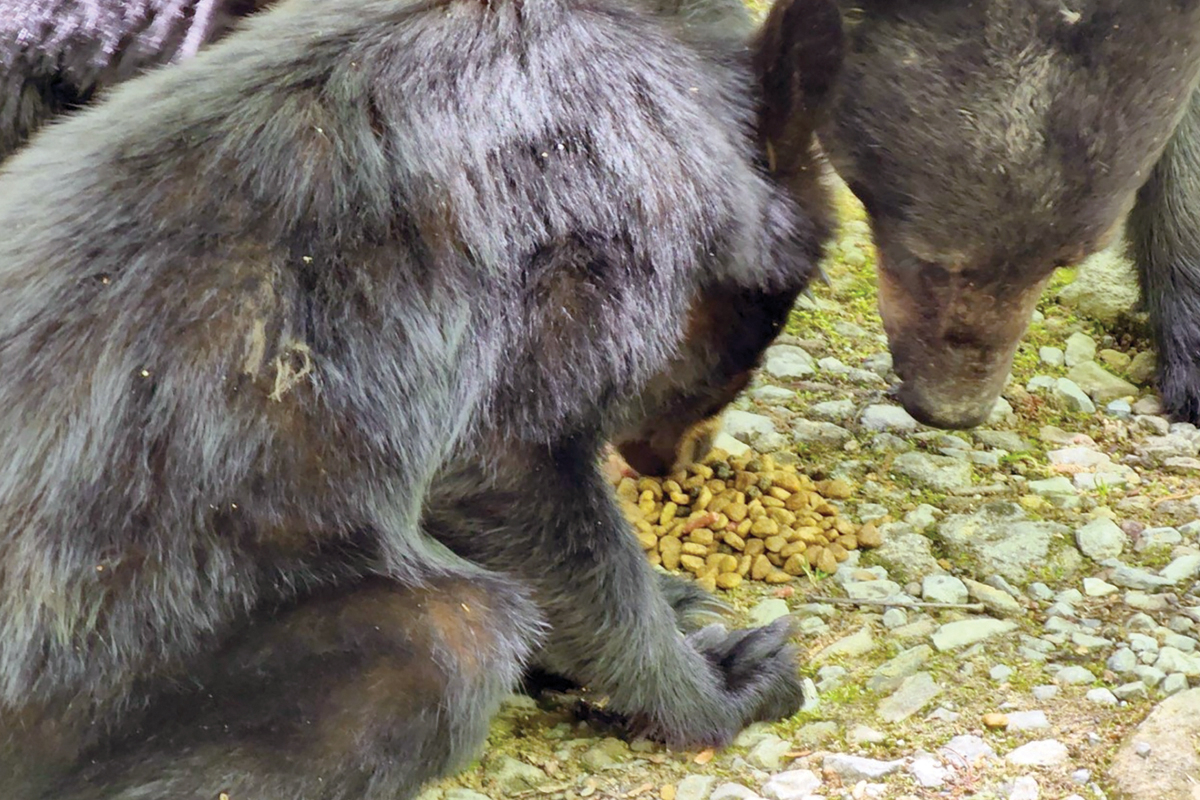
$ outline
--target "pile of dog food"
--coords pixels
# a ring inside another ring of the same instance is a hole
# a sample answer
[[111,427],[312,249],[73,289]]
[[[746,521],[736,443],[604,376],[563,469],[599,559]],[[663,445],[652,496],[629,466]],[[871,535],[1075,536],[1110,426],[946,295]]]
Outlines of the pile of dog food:
[[859,525],[840,515],[830,500],[849,498],[851,485],[841,480],[815,482],[789,465],[777,465],[770,456],[751,453],[733,457],[718,448],[701,461],[664,479],[620,477],[616,491],[651,562],[672,570],[683,569],[693,574],[705,589],[733,589],[747,579],[779,584],[814,571],[830,573],[856,549],[876,547],[882,542],[875,524]]

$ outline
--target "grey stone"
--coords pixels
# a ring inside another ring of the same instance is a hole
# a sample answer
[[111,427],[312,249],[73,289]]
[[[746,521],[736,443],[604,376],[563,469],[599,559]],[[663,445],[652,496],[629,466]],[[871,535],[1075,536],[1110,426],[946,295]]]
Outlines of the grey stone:
[[1039,348],[1039,358],[1042,363],[1052,367],[1062,367],[1065,363],[1065,355],[1063,350],[1057,347],[1043,346]]
[[917,784],[925,788],[937,788],[942,786],[952,772],[935,757],[927,752],[914,756],[907,769]]
[[740,441],[751,444],[760,436],[766,433],[775,433],[775,424],[770,418],[763,415],[736,409],[728,409],[723,416],[723,430]]
[[1094,413],[1096,408],[1089,396],[1074,382],[1066,378],[1057,378],[1055,382],[1052,393],[1055,398],[1067,411],[1088,414]]
[[1200,677],[1200,659],[1185,653],[1173,647],[1160,647],[1154,666],[1158,669],[1168,674],[1179,673],[1189,677]]
[[821,667],[818,671],[818,691],[822,694],[826,694],[839,687],[842,683],[847,673],[847,669],[839,665],[829,665]]
[[1114,757],[1108,773],[1117,797],[1141,800],[1171,800],[1195,797],[1194,776],[1200,774],[1200,753],[1194,744],[1200,737],[1200,688],[1178,693],[1160,703],[1121,745]]
[[1187,554],[1177,558],[1160,570],[1160,576],[1171,585],[1176,585],[1182,582],[1193,578],[1200,573],[1200,554]]
[[1002,664],[993,666],[989,671],[989,677],[994,681],[998,683],[1004,683],[1011,677],[1014,671],[1011,667]]
[[709,800],[761,800],[761,796],[755,792],[739,784],[733,783],[726,783],[715,788],[710,795]]
[[1197,642],[1190,637],[1172,632],[1163,635],[1162,644],[1176,649],[1182,652],[1190,654],[1196,650]]
[[590,769],[594,771],[599,771],[611,768],[621,763],[629,753],[628,747],[625,742],[614,738],[605,738],[584,752],[580,757],[581,762]]
[[973,472],[970,464],[954,458],[917,452],[908,452],[900,455],[892,462],[891,473],[906,477],[918,485],[941,492],[952,492],[971,485]]
[[777,379],[793,379],[809,377],[815,373],[816,363],[812,356],[801,348],[791,345],[776,345],[767,349],[763,364],[764,371]]
[[891,630],[905,625],[908,621],[906,612],[902,609],[893,607],[886,610],[882,616],[882,622],[885,628]]
[[811,658],[815,663],[839,657],[848,657],[852,658],[867,653],[875,647],[875,643],[872,637],[870,628],[864,626],[854,633],[844,637],[832,643],[817,653]]
[[795,390],[770,384],[766,384],[755,388],[748,392],[749,398],[771,405],[784,405],[797,399]]
[[1071,642],[1078,647],[1090,650],[1096,650],[1108,648],[1113,644],[1112,640],[1081,631],[1077,631],[1070,634]]
[[749,612],[750,619],[754,627],[765,626],[776,620],[789,614],[790,610],[786,601],[778,598],[768,598],[757,603]]
[[1035,699],[1039,702],[1047,702],[1055,697],[1061,689],[1056,685],[1047,684],[1034,687],[1031,691]]
[[1049,375],[1035,375],[1027,382],[1025,387],[1027,392],[1031,393],[1035,393],[1049,389],[1051,389],[1055,386],[1057,379]]
[[1078,547],[1083,554],[1096,561],[1102,561],[1109,558],[1115,558],[1120,555],[1128,538],[1124,531],[1111,520],[1103,517],[1093,520],[1075,531],[1075,540]]
[[901,599],[904,593],[902,588],[898,583],[888,580],[875,580],[873,581],[856,581],[845,583],[844,588],[848,597],[857,600],[885,600],[891,598]]
[[1039,800],[1040,794],[1040,788],[1035,778],[1028,775],[1018,777],[1014,780],[1008,792],[1007,800]]
[[828,721],[821,721],[807,724],[796,730],[795,737],[796,741],[803,746],[814,746],[836,737],[840,729],[836,722]]
[[[504,796],[531,789],[535,789],[547,781],[548,777],[544,771],[537,767],[523,762],[509,756],[502,756],[489,765],[488,783]],[[620,742],[622,749],[626,749],[623,742]],[[586,763],[587,752],[583,757]]]
[[1106,661],[1106,667],[1111,671],[1119,675],[1131,674],[1137,666],[1138,663],[1136,655],[1131,649],[1125,648],[1121,648],[1112,654]]
[[973,514],[952,516],[939,525],[938,534],[951,558],[964,558],[976,564],[980,571],[999,574],[1008,580],[1020,584],[1027,583],[1031,570],[1056,563],[1066,573],[1075,568],[1069,562],[1053,560],[1050,556],[1050,543],[1053,538],[1065,536],[1069,529],[1058,523],[1029,521],[1018,505],[1006,502],[993,502]]
[[981,641],[1013,631],[1017,628],[1017,623],[1007,620],[998,620],[987,618],[972,618],[943,624],[932,637],[933,645],[941,652],[963,648]]
[[853,746],[865,744],[876,744],[881,743],[886,740],[887,736],[882,732],[860,723],[854,726],[846,735],[847,743]]
[[1083,315],[1106,324],[1117,322],[1139,303],[1140,293],[1135,270],[1130,260],[1124,256],[1124,237],[1117,237],[1112,245],[1082,261],[1077,270],[1077,278],[1058,292],[1057,299],[1076,310]]
[[692,774],[682,779],[677,786],[676,800],[708,800],[716,782],[716,778],[712,776]]
[[904,760],[885,761],[850,755],[840,754],[831,754],[824,757],[822,764],[823,770],[837,775],[845,782],[853,783],[862,780],[877,780],[900,770],[904,765]]
[[1016,616],[1024,613],[1024,609],[1011,594],[1000,589],[968,579],[962,579],[970,598],[984,605],[989,612],[1002,616]]
[[853,418],[856,410],[855,401],[847,399],[821,402],[810,407],[807,411],[807,415],[817,419],[833,422],[841,422]]
[[1132,415],[1132,406],[1127,400],[1119,399],[1107,403],[1105,407],[1105,412],[1114,417],[1121,419],[1129,419]]
[[1054,679],[1057,683],[1071,685],[1079,685],[1091,683],[1096,680],[1094,674],[1084,667],[1075,665],[1065,667],[1057,672]]
[[822,781],[812,770],[801,769],[782,772],[770,778],[763,787],[762,794],[768,800],[798,800],[814,793],[820,788]]
[[1181,543],[1184,538],[1178,529],[1171,527],[1161,526],[1159,527],[1152,527],[1144,529],[1138,537],[1135,549],[1139,551],[1156,548],[1169,547]]
[[1085,577],[1083,581],[1084,593],[1090,597],[1104,597],[1119,591],[1119,587],[1097,578]]
[[1162,594],[1150,594],[1137,590],[1131,590],[1126,592],[1124,599],[1125,604],[1129,607],[1148,612],[1156,612],[1164,610],[1168,607],[1170,601]]
[[843,375],[847,374],[850,368],[845,363],[834,357],[823,357],[817,361],[818,367],[823,371],[835,375]]
[[1150,688],[1158,686],[1166,677],[1166,673],[1150,665],[1141,664],[1133,669],[1134,675],[1145,685]]
[[1044,767],[1055,766],[1066,762],[1069,754],[1066,746],[1057,740],[1049,739],[1030,742],[1015,749],[1007,754],[1006,761],[1014,766],[1033,766]]
[[969,596],[966,585],[955,576],[942,574],[926,576],[922,582],[922,598],[929,602],[952,603],[965,603]]
[[1027,487],[1032,494],[1045,497],[1056,495],[1074,495],[1078,492],[1068,477],[1056,476],[1051,478],[1031,481],[1027,482]]
[[942,690],[935,684],[931,675],[925,671],[904,679],[896,692],[881,701],[877,709],[878,717],[885,722],[894,723],[906,719],[919,711],[941,694]]
[[1198,519],[1180,526],[1179,529],[1182,535],[1186,537],[1200,537],[1200,519]]
[[933,526],[941,514],[939,510],[929,504],[923,503],[905,515],[904,522],[917,531],[923,531]]
[[717,433],[713,440],[713,447],[727,452],[733,456],[739,456],[748,453],[751,449],[749,445],[733,437],[726,430],[722,430]]
[[905,678],[916,673],[921,667],[933,654],[932,648],[927,645],[922,644],[904,651],[878,667],[872,676],[867,682],[867,688],[871,691],[884,693],[894,691],[898,688]]
[[1086,334],[1079,332],[1075,332],[1067,340],[1064,355],[1065,365],[1072,367],[1093,360],[1096,354],[1096,345],[1094,340]]
[[840,447],[853,438],[853,433],[833,423],[827,422],[815,422],[804,419],[794,421],[792,428],[793,440],[799,444],[814,444],[835,447]]
[[[467,788],[456,787],[446,790],[445,794],[440,796],[446,800],[492,800],[488,796]],[[417,799],[422,800],[424,795]]]
[[972,767],[984,759],[994,758],[996,754],[992,747],[979,736],[970,734],[963,734],[954,737],[938,751],[940,755],[946,763],[952,766],[965,766]]
[[985,447],[999,449],[1012,453],[1023,452],[1032,450],[1032,445],[1015,432],[984,429],[977,429],[971,432],[975,440]]
[[748,753],[746,759],[751,765],[767,771],[774,772],[781,769],[784,756],[791,750],[791,744],[778,736],[768,735],[753,746]]
[[1189,684],[1187,676],[1181,673],[1172,673],[1165,678],[1161,685],[1162,692],[1166,695],[1170,696],[1186,690]]
[[931,543],[928,537],[914,533],[905,525],[890,524],[879,528],[883,538],[883,545],[869,552],[870,561],[883,565],[894,579],[901,582],[918,581],[926,575],[944,572],[932,554]]
[[1134,632],[1127,635],[1127,638],[1133,651],[1136,652],[1158,652],[1158,642],[1154,637]]
[[1174,584],[1171,580],[1151,573],[1141,568],[1129,566],[1110,558],[1102,561],[1102,565],[1110,568],[1110,582],[1122,587],[1146,591],[1163,588]]
[[889,351],[882,351],[873,354],[863,359],[863,367],[873,372],[880,377],[886,378],[893,369],[893,360]]
[[1118,705],[1119,699],[1114,695],[1112,691],[1104,687],[1090,689],[1085,695],[1087,700],[1094,703],[1102,705]]
[[1147,385],[1153,380],[1157,367],[1156,355],[1151,351],[1143,351],[1134,355],[1126,373],[1131,381],[1139,385]]
[[[1035,730],[1049,728],[1050,724],[1044,711],[1040,710],[1016,711],[1007,713],[1008,723],[1007,730],[1014,731]],[[1050,688],[1057,694],[1058,686],[1045,687]]]
[[1123,701],[1127,701],[1143,699],[1148,696],[1148,692],[1147,685],[1141,681],[1135,681],[1123,684],[1114,688],[1113,693],[1117,698]]
[[1028,588],[1028,592],[1032,598],[1039,601],[1046,602],[1054,599],[1055,595],[1053,591],[1046,584],[1039,582],[1033,582]]
[[1068,373],[1069,379],[1075,382],[1095,403],[1104,404],[1117,399],[1137,396],[1139,392],[1135,385],[1110,373],[1094,361],[1088,361],[1072,368]]
[[859,419],[860,427],[870,431],[886,431],[896,433],[906,433],[918,430],[919,424],[906,410],[899,406],[878,404],[867,406],[863,411]]

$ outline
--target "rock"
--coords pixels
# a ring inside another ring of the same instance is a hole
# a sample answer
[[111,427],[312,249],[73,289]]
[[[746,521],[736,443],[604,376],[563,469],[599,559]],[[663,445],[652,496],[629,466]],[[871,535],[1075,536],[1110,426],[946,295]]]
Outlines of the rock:
[[[547,774],[538,767],[525,763],[509,756],[502,756],[489,765],[487,782],[497,790],[503,797],[539,787],[548,780]],[[623,742],[614,739],[604,740],[621,744],[622,751],[627,750]]]
[[766,373],[778,379],[795,379],[808,377],[814,374],[816,370],[816,363],[812,356],[801,348],[791,345],[775,345],[767,349],[762,367]]
[[902,609],[893,607],[886,610],[882,616],[882,623],[886,629],[891,630],[907,624],[908,620],[906,612]]
[[1195,797],[1195,776],[1200,774],[1200,753],[1194,744],[1200,737],[1200,689],[1192,689],[1174,695],[1161,702],[1121,745],[1113,759],[1108,775],[1115,791],[1114,800],[1189,800]]
[[917,531],[923,531],[933,526],[937,522],[937,518],[941,516],[941,512],[934,507],[926,503],[922,503],[915,509],[907,513],[904,517],[904,523],[908,525],[913,529]]
[[986,423],[991,425],[1000,424],[1013,420],[1015,416],[1014,410],[1010,402],[1002,396],[997,398],[995,403],[987,418]]
[[994,665],[989,671],[989,677],[994,681],[998,683],[1004,683],[1011,677],[1014,671],[1012,668],[1006,665]]
[[905,525],[893,525],[882,528],[882,545],[870,552],[870,560],[884,566],[891,575],[899,582],[920,581],[925,575],[944,572],[932,554],[931,543],[928,537],[913,533]]
[[795,390],[770,384],[766,384],[752,389],[747,394],[752,399],[769,405],[782,406],[797,399]]
[[853,746],[858,746],[864,744],[876,744],[885,741],[887,737],[884,733],[859,723],[854,726],[846,735],[847,743]]
[[715,788],[710,795],[709,800],[761,800],[761,797],[755,792],[743,786],[733,783],[727,783]]
[[915,756],[908,767],[909,773],[920,786],[927,788],[937,788],[942,786],[951,772],[935,757],[927,753],[923,753]]
[[903,407],[878,404],[867,406],[863,411],[859,419],[859,425],[866,430],[873,431],[887,431],[895,433],[908,433],[918,430],[919,424]]
[[922,582],[922,598],[928,602],[951,603],[965,603],[969,596],[967,588],[963,581],[951,575],[931,575],[925,577]]
[[932,637],[933,645],[941,652],[963,648],[989,638],[1013,631],[1017,628],[1017,623],[1007,620],[998,620],[987,618],[972,618],[943,624]]
[[1075,332],[1067,339],[1064,357],[1065,365],[1072,367],[1093,360],[1096,354],[1096,344],[1090,336],[1081,332]]
[[1015,432],[984,429],[977,429],[971,432],[975,440],[985,447],[1004,450],[1011,453],[1025,452],[1032,450],[1032,445]]
[[894,691],[900,686],[904,679],[916,673],[920,668],[933,655],[933,650],[927,645],[922,644],[901,652],[896,656],[878,667],[867,683],[868,690],[875,692],[885,693]]
[[815,404],[807,410],[807,415],[822,420],[833,422],[840,422],[854,418],[856,405],[852,399],[828,401]]
[[1123,648],[1118,650],[1109,657],[1106,662],[1106,667],[1111,671],[1119,675],[1131,674],[1138,664],[1137,656],[1131,649]]
[[848,373],[850,368],[845,363],[834,357],[824,357],[818,360],[817,365],[823,371],[835,375],[844,375]]
[[775,424],[770,418],[763,415],[735,409],[728,409],[723,416],[723,430],[738,440],[751,445],[759,436],[770,433],[775,433]]
[[1057,683],[1069,685],[1079,685],[1091,683],[1096,680],[1095,675],[1090,671],[1084,667],[1076,665],[1072,665],[1063,668],[1056,673],[1054,678]]
[[1178,673],[1188,677],[1200,677],[1200,660],[1174,647],[1163,646],[1159,651],[1153,666],[1167,674]]
[[822,766],[823,770],[837,775],[845,782],[853,783],[862,780],[877,780],[900,770],[904,766],[905,760],[885,761],[850,755],[838,754],[829,754],[823,759]]
[[827,422],[815,422],[804,419],[794,421],[792,428],[793,440],[799,444],[814,444],[833,447],[840,447],[853,438],[853,433],[833,423]]
[[812,656],[812,661],[819,662],[839,657],[847,657],[852,658],[866,653],[876,647],[869,627],[864,626],[856,632],[834,642]]
[[1136,273],[1131,263],[1124,255],[1124,238],[1118,237],[1112,245],[1084,260],[1078,267],[1076,280],[1059,291],[1056,298],[1086,316],[1106,324],[1114,323],[1136,306],[1140,297]]
[[716,777],[705,775],[697,775],[693,774],[682,779],[677,786],[675,800],[708,800],[716,781]]
[[713,439],[713,447],[727,452],[732,456],[740,456],[750,452],[751,450],[750,446],[732,436],[727,431],[721,430]]
[[1157,367],[1157,361],[1155,353],[1151,351],[1144,351],[1136,354],[1133,358],[1126,372],[1131,381],[1139,385],[1147,385],[1153,381]]
[[817,686],[819,694],[826,694],[834,690],[840,686],[847,672],[846,668],[836,665],[827,665],[818,670],[818,682]]
[[1077,530],[1075,534],[1075,540],[1079,549],[1083,554],[1096,561],[1102,561],[1109,558],[1115,558],[1120,555],[1128,538],[1124,531],[1111,520],[1103,517],[1091,521]]
[[1065,355],[1063,350],[1057,347],[1043,346],[1039,348],[1039,358],[1042,363],[1052,367],[1062,367],[1065,363]]
[[1064,763],[1067,759],[1069,754],[1066,746],[1057,740],[1050,739],[1030,742],[1015,749],[1006,755],[1006,762],[1016,766],[1034,766],[1043,767],[1054,766]]
[[751,765],[770,772],[775,772],[781,769],[784,757],[791,749],[791,743],[775,735],[768,735],[754,745],[748,753],[746,759]]
[[814,793],[820,788],[822,781],[813,771],[805,769],[782,772],[770,778],[763,787],[762,794],[768,800],[798,800]]
[[1029,579],[1031,570],[1053,564],[1067,574],[1076,567],[1071,563],[1050,558],[1050,543],[1053,538],[1064,536],[1070,530],[1059,523],[1029,521],[1019,506],[1005,502],[992,502],[973,514],[953,515],[938,526],[938,536],[944,544],[950,558],[961,558],[973,563],[982,573],[995,573],[1014,583],[1025,584]]
[[1112,692],[1119,700],[1126,701],[1145,699],[1148,695],[1147,685],[1141,681],[1134,681],[1115,687]]
[[1129,419],[1132,415],[1132,405],[1126,400],[1122,399],[1119,399],[1108,402],[1105,406],[1105,412],[1114,417],[1121,419]]
[[1068,478],[1061,476],[1056,476],[1051,478],[1031,481],[1027,482],[1027,487],[1031,493],[1044,497],[1049,497],[1057,495],[1068,495],[1073,496],[1077,494],[1077,490]]
[[889,723],[899,722],[918,712],[939,695],[942,690],[934,682],[931,675],[926,672],[921,672],[904,679],[897,691],[880,702],[876,712],[882,721]]
[[1066,378],[1059,378],[1055,380],[1052,392],[1054,397],[1067,411],[1088,414],[1094,413],[1096,409],[1094,404],[1088,396],[1076,383]]
[[1110,373],[1094,361],[1088,361],[1072,368],[1068,373],[1068,378],[1076,383],[1095,403],[1104,404],[1117,399],[1138,396],[1139,389],[1131,383]]
[[1024,609],[1010,594],[1000,589],[968,579],[962,579],[968,591],[969,597],[977,602],[982,603],[989,612],[1002,616],[1015,616],[1023,613]]
[[1115,370],[1120,371],[1124,370],[1130,365],[1132,360],[1130,356],[1123,352],[1109,348],[1098,351],[1097,358],[1107,366]]
[[1135,676],[1146,686],[1150,688],[1157,686],[1166,678],[1166,674],[1162,671],[1150,665],[1140,664],[1133,671]]
[[1162,463],[1164,468],[1170,472],[1178,474],[1189,474],[1200,471],[1200,459],[1191,457],[1181,456],[1166,457]]
[[580,757],[580,761],[592,771],[600,771],[612,768],[622,763],[630,753],[628,746],[624,741],[613,738],[606,738],[584,752]]
[[1141,568],[1128,566],[1112,558],[1101,561],[1102,565],[1110,568],[1109,580],[1116,585],[1137,590],[1149,591],[1173,585],[1171,580],[1151,573]]
[[1099,687],[1088,691],[1085,696],[1088,701],[1102,705],[1117,705],[1120,701],[1109,688]]
[[1025,775],[1015,779],[1008,793],[1007,800],[1039,800],[1039,786],[1035,778],[1031,776]]
[[1195,577],[1200,571],[1200,554],[1186,554],[1175,559],[1160,571],[1159,575],[1171,585],[1177,585],[1184,581]]
[[954,736],[946,745],[939,749],[939,753],[946,763],[954,765],[964,765],[972,767],[982,760],[996,757],[995,752],[989,744],[979,736],[968,734]]
[[1035,699],[1039,702],[1047,702],[1054,698],[1060,691],[1059,687],[1055,685],[1042,685],[1034,687],[1031,691]]
[[1165,678],[1161,685],[1162,692],[1168,696],[1173,695],[1188,689],[1188,677],[1181,673],[1172,673]]
[[[1044,711],[1038,710],[1030,711],[1016,711],[1008,713],[1008,731],[1014,731],[1034,730],[1050,728],[1049,722]],[[1058,687],[1050,687],[1057,693]]]
[[789,614],[790,610],[786,601],[778,598],[769,598],[759,602],[749,612],[750,621],[755,628],[765,626],[776,620]]
[[918,485],[940,492],[948,493],[971,485],[973,473],[970,464],[954,458],[917,452],[908,452],[900,455],[892,462],[891,473],[906,477]]
[[[443,800],[491,800],[488,796],[467,788],[455,787],[447,790],[443,796]],[[425,800],[425,796],[421,795],[417,800]]]
[[1101,579],[1088,577],[1083,579],[1084,593],[1090,597],[1104,597],[1119,591],[1118,587]]
[[858,600],[884,600],[892,598],[902,599],[903,589],[898,583],[888,580],[873,580],[869,581],[856,581],[845,583],[844,588],[848,597]]
[[830,721],[821,721],[807,724],[796,730],[795,736],[796,742],[803,746],[814,746],[830,740],[837,736],[840,730],[837,723]]

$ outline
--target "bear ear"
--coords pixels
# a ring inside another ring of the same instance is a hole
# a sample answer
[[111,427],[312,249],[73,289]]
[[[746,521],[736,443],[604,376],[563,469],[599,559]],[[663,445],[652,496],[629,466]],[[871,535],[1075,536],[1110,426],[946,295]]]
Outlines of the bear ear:
[[786,131],[794,135],[798,127],[813,130],[842,67],[845,46],[841,11],[836,0],[776,0],[759,34],[754,53],[755,68],[761,91],[760,133],[769,141],[780,139]]

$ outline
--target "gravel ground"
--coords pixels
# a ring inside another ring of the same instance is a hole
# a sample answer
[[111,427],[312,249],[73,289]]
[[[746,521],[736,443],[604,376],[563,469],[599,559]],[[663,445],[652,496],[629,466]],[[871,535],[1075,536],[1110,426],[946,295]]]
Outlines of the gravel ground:
[[[1128,268],[1109,255],[1061,275],[1047,292],[1015,362],[1013,378],[986,429],[953,433],[924,429],[886,397],[892,368],[874,305],[873,250],[861,210],[842,189],[843,226],[826,267],[832,281],[798,306],[787,333],[770,351],[760,377],[727,415],[715,463],[729,481],[719,515],[696,498],[715,477],[694,472],[672,487],[627,481],[620,490],[650,559],[697,577],[733,605],[739,623],[762,624],[787,613],[797,617],[806,658],[800,666],[816,696],[796,718],[751,728],[723,752],[671,752],[649,742],[626,743],[573,720],[568,698],[513,698],[496,722],[483,761],[427,792],[421,800],[656,798],[663,800],[800,800],[804,798],[1111,798],[1192,800],[1200,794],[1200,654],[1200,430],[1161,418],[1149,381],[1154,359],[1139,321],[1111,308],[1111,297],[1129,297]],[[737,473],[778,473],[763,490]]]

